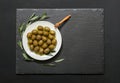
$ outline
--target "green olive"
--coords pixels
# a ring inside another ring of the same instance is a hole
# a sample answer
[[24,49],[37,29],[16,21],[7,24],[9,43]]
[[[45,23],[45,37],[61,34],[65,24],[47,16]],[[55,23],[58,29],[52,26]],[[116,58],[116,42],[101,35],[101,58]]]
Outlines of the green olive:
[[32,29],[32,33],[36,35],[38,32],[35,28],[33,31]]
[[53,38],[54,40],[54,36],[50,34],[49,34],[48,38],[52,40]]
[[38,31],[38,34],[41,35],[43,34],[43,31]]
[[38,43],[40,46],[44,43],[43,40],[40,40]]
[[30,50],[36,52],[34,53],[39,53],[40,55],[47,54],[55,48],[56,46],[57,41],[55,35],[55,31],[50,29],[49,27],[45,26],[46,27],[40,26],[38,26],[37,29],[33,29],[31,32],[27,33],[28,42]]
[[36,36],[34,35],[32,35],[31,39],[34,40],[36,39]]
[[57,41],[56,39],[53,39],[52,42],[53,45],[56,45]]
[[39,30],[43,30],[43,27],[42,26],[38,26],[37,29]]
[[54,45],[50,45],[49,48],[51,50],[52,50],[56,47]]
[[50,30],[50,28],[46,26],[45,29],[45,31],[49,32]]
[[42,36],[42,39],[44,42],[48,40],[47,39],[45,36]]
[[37,40],[34,40],[33,43],[34,46],[37,46],[38,44]]
[[51,44],[51,40],[49,39],[48,38],[46,43],[49,45]]
[[30,31],[27,35],[28,38],[31,38],[32,37],[32,33]]
[[48,47],[48,46],[45,42],[42,46],[43,49],[44,47],[44,49]]
[[42,55],[44,51],[44,49],[42,48],[39,49],[39,54],[41,54]]
[[39,50],[39,46],[36,46],[34,49],[35,52],[38,52]]
[[33,50],[34,48],[34,46],[32,45],[30,45],[30,50]]
[[50,51],[49,47],[48,49],[47,47],[44,51],[45,54],[48,54]]
[[28,41],[28,44],[32,44],[33,42],[30,38]]
[[50,29],[50,34],[53,35],[55,35],[55,31],[51,30]]
[[44,31],[43,34],[44,36],[48,36],[50,34],[46,31]]
[[42,37],[39,35],[37,35],[36,38],[38,40],[40,40]]

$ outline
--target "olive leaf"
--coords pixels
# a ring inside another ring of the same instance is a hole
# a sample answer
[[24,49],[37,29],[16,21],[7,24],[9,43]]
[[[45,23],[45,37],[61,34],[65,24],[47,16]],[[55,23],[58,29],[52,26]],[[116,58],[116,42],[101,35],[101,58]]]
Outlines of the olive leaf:
[[54,67],[56,65],[52,63],[47,63],[49,64],[42,64],[45,66],[50,66]]
[[35,16],[29,20],[30,22],[33,21],[39,20],[40,16]]
[[34,12],[29,18],[29,19],[33,18],[36,14]]
[[23,50],[22,42],[19,40],[17,43],[19,47]]
[[21,31],[20,37],[21,35],[21,39],[22,39],[24,31],[22,33]]
[[52,53],[57,51],[54,50],[51,51]]
[[28,21],[26,25],[26,27],[33,23],[34,22]]
[[39,16],[34,13],[30,16],[30,17],[27,23],[30,24],[34,22],[39,20],[43,20],[49,18],[47,15],[47,13],[44,13],[40,16]]
[[26,53],[22,53],[23,56],[26,61],[33,61],[33,59],[29,58],[27,54]]
[[49,18],[47,15],[47,13],[43,13],[40,18],[40,20],[43,20]]
[[28,20],[27,25],[27,26],[31,24],[36,21],[38,21],[40,18],[41,17],[36,15],[34,16]]
[[25,26],[25,23],[23,23],[19,26],[19,29],[18,27],[20,34],[22,32]]
[[65,59],[59,59],[54,61],[54,62],[59,63],[57,62],[61,62]]
[[19,29],[19,32],[22,38],[22,35],[26,28],[26,24],[24,23],[22,23],[18,29]]

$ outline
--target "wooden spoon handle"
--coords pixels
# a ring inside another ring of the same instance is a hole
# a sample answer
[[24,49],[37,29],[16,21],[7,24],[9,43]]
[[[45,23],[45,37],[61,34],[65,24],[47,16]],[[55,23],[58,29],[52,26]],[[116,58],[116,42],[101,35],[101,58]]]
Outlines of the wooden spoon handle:
[[64,18],[59,22],[55,24],[56,29],[58,27],[67,20],[72,16],[70,15],[69,15]]

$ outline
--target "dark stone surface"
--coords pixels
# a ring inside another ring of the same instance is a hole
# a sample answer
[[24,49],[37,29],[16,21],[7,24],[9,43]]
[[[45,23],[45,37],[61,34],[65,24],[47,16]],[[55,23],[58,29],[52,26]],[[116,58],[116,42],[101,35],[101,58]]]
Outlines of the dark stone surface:
[[[28,62],[24,61],[20,50],[18,46],[16,44],[16,73],[19,74],[103,74],[104,72],[104,13],[103,9],[19,9],[15,12],[17,12],[16,19],[16,28],[18,28],[18,25],[23,22],[27,21],[28,16],[29,16],[34,12],[39,15],[40,14],[43,12],[47,12],[47,14],[51,17],[48,19],[46,19],[54,24],[59,21],[67,15],[70,14],[72,15],[71,19],[64,24],[60,29],[62,36],[63,40],[63,44],[61,49],[58,55],[54,58],[49,61],[45,62],[46,63],[54,61],[56,59],[64,58],[65,59],[64,61],[59,63],[54,67],[44,66],[40,64],[44,62],[39,63],[33,62]],[[16,41],[18,41],[20,37],[17,31],[19,29],[16,29]]]

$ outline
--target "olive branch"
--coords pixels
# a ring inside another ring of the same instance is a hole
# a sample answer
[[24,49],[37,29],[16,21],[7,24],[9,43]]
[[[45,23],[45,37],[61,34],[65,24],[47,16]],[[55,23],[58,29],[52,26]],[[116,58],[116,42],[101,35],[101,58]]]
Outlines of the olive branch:
[[[29,17],[29,18],[27,22],[25,23],[20,24],[19,28],[18,29],[19,35],[20,33],[21,38],[17,43],[17,44],[23,52],[22,55],[24,58],[24,60],[29,61],[34,61],[36,60],[28,56],[23,47],[22,42],[22,38],[23,34],[26,29],[26,27],[36,21],[37,21],[41,20],[39,21],[44,20],[49,18],[47,15],[47,13],[42,13],[42,15],[41,16],[37,15],[34,13]],[[44,64],[42,65],[49,66],[55,66],[55,64],[51,63],[47,63],[49,64]],[[59,59],[57,60],[53,61],[56,63],[63,61],[65,59]],[[52,54],[49,55],[52,56]],[[56,51],[51,51],[54,52]]]

